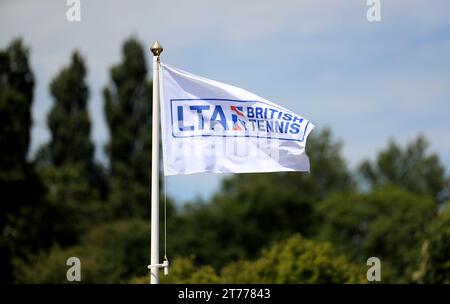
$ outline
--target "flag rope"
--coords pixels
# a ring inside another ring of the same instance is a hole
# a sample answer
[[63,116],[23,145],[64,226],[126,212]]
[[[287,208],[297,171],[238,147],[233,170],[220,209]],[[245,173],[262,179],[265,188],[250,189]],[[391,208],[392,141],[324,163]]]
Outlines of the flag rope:
[[168,176],[164,175],[164,259],[167,260],[167,177]]

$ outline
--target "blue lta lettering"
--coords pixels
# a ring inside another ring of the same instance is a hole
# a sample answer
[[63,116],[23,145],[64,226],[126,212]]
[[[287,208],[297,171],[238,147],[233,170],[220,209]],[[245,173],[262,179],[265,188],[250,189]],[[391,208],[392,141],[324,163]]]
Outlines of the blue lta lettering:
[[207,105],[202,105],[204,106],[198,105],[194,105],[196,106],[190,106],[190,110],[195,111],[197,111],[196,112],[198,116],[198,128],[199,130],[203,130],[204,128],[204,118],[202,112],[204,110],[209,110],[211,106]]
[[194,130],[194,126],[184,126],[183,111],[183,107],[181,106],[177,106],[178,122],[179,126],[179,130],[182,131],[190,131]]
[[208,104],[202,104],[198,101],[192,105],[183,100],[181,104],[175,105],[172,114],[175,118],[174,131],[177,130],[174,134],[175,138],[179,135],[187,137],[194,136],[209,136],[213,135],[222,136],[266,137],[270,138],[296,140],[302,140],[301,137],[306,131],[308,124],[303,118],[287,110],[266,106],[258,106],[251,104],[248,105],[243,102],[236,102],[219,100],[217,104],[211,104],[213,101]]
[[227,121],[224,113],[221,106],[216,106],[213,113],[211,118],[210,129],[213,130],[214,130],[216,125],[218,124],[222,125],[223,129],[223,130],[227,130]]

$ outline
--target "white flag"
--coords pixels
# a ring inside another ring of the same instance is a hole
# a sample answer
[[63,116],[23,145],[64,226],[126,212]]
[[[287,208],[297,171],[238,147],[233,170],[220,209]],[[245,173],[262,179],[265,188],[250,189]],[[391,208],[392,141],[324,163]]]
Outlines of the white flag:
[[293,171],[310,171],[310,165],[305,150],[308,135],[314,127],[308,120],[276,104],[240,88],[197,76],[161,63],[160,84],[164,174],[175,175],[205,172],[226,173]]

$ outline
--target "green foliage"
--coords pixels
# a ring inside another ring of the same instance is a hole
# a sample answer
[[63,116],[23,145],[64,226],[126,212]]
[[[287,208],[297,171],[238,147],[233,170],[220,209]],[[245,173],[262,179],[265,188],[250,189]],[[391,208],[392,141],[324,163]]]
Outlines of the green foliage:
[[19,180],[24,178],[24,166],[26,166],[26,158],[30,141],[31,115],[31,107],[33,99],[34,77],[28,59],[29,51],[23,44],[21,40],[15,40],[5,49],[0,51],[0,147],[1,151],[0,156],[0,180]]
[[63,68],[51,83],[50,90],[55,102],[48,116],[48,124],[52,135],[49,147],[50,162],[56,166],[60,166],[64,164],[79,164],[86,168],[91,168],[93,164],[93,156],[94,148],[90,138],[90,131],[91,125],[87,109],[88,89],[85,79],[86,75],[86,69],[83,58],[77,52],[73,52],[70,66]]
[[[28,60],[29,52],[21,40],[13,40],[9,46],[0,51],[0,191],[2,197],[0,207],[0,270],[0,281],[10,281],[12,271],[10,262],[11,256],[23,256],[29,248],[37,248],[39,241],[32,239],[41,233],[42,224],[38,216],[43,211],[39,210],[32,212],[33,208],[40,205],[44,188],[34,171],[33,166],[26,160],[30,141],[31,115],[31,108],[33,99],[34,77]],[[31,225],[35,225],[32,232],[23,224],[26,222]],[[27,249],[22,246],[23,242],[27,242]]]
[[448,193],[450,189],[449,179],[445,174],[445,168],[442,164],[437,155],[428,153],[429,144],[424,137],[419,137],[411,142],[404,148],[399,147],[395,142],[391,141],[386,149],[380,152],[377,158],[374,162],[365,161],[359,166],[359,171],[365,182],[373,187],[381,185],[390,184],[397,185],[415,193],[423,195],[428,195],[441,202],[448,198]]
[[425,196],[419,196],[396,187],[387,186],[375,189],[369,194],[348,193],[341,193],[333,195],[319,203],[317,207],[322,228],[318,235],[319,239],[332,241],[342,251],[354,259],[363,261],[371,256],[379,257],[382,261],[388,275],[384,275],[384,280],[399,281],[409,281],[411,273],[417,266],[419,260],[420,248],[426,228],[435,215],[436,207],[432,199]]
[[[345,257],[334,255],[332,246],[328,243],[320,244],[306,239],[298,235],[294,235],[284,241],[275,243],[269,248],[263,251],[261,257],[254,261],[243,261],[235,262],[224,267],[219,275],[213,267],[205,265],[201,266],[195,265],[193,257],[185,257],[175,258],[170,265],[170,274],[166,276],[161,275],[161,283],[187,283],[191,284],[204,283],[364,283],[365,269],[350,263]],[[68,267],[64,264],[68,258],[74,256],[80,258],[81,262],[83,283],[118,283],[122,282],[139,283],[148,283],[149,279],[147,268],[141,262],[148,259],[148,251],[145,246],[148,242],[148,224],[140,221],[128,221],[97,226],[83,238],[79,245],[65,249],[55,246],[46,254],[42,253],[32,257],[25,263],[20,260],[15,260],[17,282],[34,283],[66,283],[66,271]]]
[[74,256],[79,258],[81,262],[81,278],[83,283],[123,283],[133,276],[142,276],[148,272],[146,262],[149,258],[148,245],[150,241],[148,223],[138,220],[128,220],[130,221],[117,222],[95,226],[81,239],[79,245],[63,249],[58,246],[53,247],[48,253],[41,253],[31,257],[27,260],[15,260],[15,275],[17,282],[26,283],[67,283],[66,272],[68,268],[65,264],[68,258]]
[[419,269],[413,275],[414,281],[422,283],[445,284],[450,284],[450,202],[448,202],[443,207],[437,219],[434,220],[428,229],[426,239],[423,244],[422,251],[421,261]]
[[148,212],[146,207],[150,199],[150,186],[151,142],[151,106],[152,88],[151,84],[147,79],[147,64],[142,46],[136,39],[130,38],[124,44],[122,50],[122,62],[111,69],[112,84],[104,89],[105,111],[107,121],[110,132],[110,141],[106,148],[110,163],[110,199],[115,216],[139,216],[148,219]]
[[[85,248],[79,247],[75,247],[64,250],[56,245],[48,252],[42,252],[28,259],[27,261],[15,258],[14,261],[16,282],[19,283],[43,284],[68,283],[64,269],[68,269],[66,262],[69,257],[79,257],[86,254]],[[84,258],[83,263],[86,262],[89,264],[96,264]],[[82,280],[84,280],[84,272],[82,275]]]
[[264,250],[260,258],[254,261],[240,261],[227,266],[222,270],[221,281],[224,283],[277,283],[282,284],[291,283],[307,283],[311,284],[324,283],[334,284],[339,283],[361,283],[365,282],[365,269],[350,263],[345,257],[334,254],[332,246],[327,243],[322,244],[313,242],[299,235],[294,235],[284,241],[273,244],[269,249]]
[[[189,257],[178,257],[170,261],[169,269],[169,274],[167,276],[160,274],[160,283],[165,284],[214,284],[221,283],[221,280],[213,267],[209,266],[199,266],[195,264],[193,255]],[[148,284],[150,280],[149,275],[131,278],[129,283],[134,284]]]
[[[206,283],[280,283],[307,283],[311,284],[324,283],[365,283],[365,268],[356,266],[348,261],[345,257],[334,254],[332,246],[328,243],[316,243],[298,235],[294,235],[283,241],[277,242],[262,252],[261,257],[253,261],[243,260],[226,265],[219,274],[210,266],[196,266],[193,257],[185,258],[176,258],[170,266],[170,275],[161,277],[161,283],[185,283],[189,284]],[[149,279],[147,275],[146,277],[133,278],[129,283],[148,283]]]
[[180,258],[174,259],[173,263],[170,266],[170,271],[169,275],[165,276],[161,276],[161,283],[176,284],[201,284],[216,283],[220,283],[219,277],[217,275],[214,269],[210,266],[199,266],[199,267],[194,264],[194,257],[188,257],[186,258]]
[[[94,147],[90,137],[91,125],[87,108],[88,94],[88,87],[86,83],[86,69],[83,58],[78,53],[74,52],[69,66],[63,68],[51,82],[50,90],[54,100],[54,104],[48,115],[48,124],[51,134],[51,139],[49,143],[41,147],[35,158],[36,167],[41,181],[45,184],[47,191],[42,209],[45,215],[47,225],[44,238],[48,245],[56,243],[62,246],[67,246],[75,244],[81,234],[91,225],[98,223],[101,219],[105,219],[105,206],[99,201],[105,195],[106,189],[102,168],[94,163]],[[42,251],[47,247],[41,247]]]
[[48,205],[48,210],[46,218],[52,224],[50,233],[47,237],[55,241],[64,246],[72,245],[76,243],[81,233],[94,224],[99,223],[103,220],[107,219],[108,212],[106,204],[100,201],[100,197],[97,189],[93,188],[86,179],[85,171],[79,165],[73,165],[68,164],[59,167],[51,166],[39,169],[40,177],[44,184],[48,186],[46,201]]
[[29,51],[23,44],[21,40],[15,40],[5,49],[0,51],[0,147],[1,151],[0,156],[0,182],[23,181],[26,177],[26,168],[28,165],[26,158],[30,141],[31,115],[31,111],[34,83],[34,77],[29,64],[28,57]]

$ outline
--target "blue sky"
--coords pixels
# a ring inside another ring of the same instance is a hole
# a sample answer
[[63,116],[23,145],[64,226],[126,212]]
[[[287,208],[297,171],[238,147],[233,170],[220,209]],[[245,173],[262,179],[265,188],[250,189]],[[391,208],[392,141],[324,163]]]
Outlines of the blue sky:
[[[81,22],[70,23],[66,19],[66,1],[56,0],[27,1],[23,0],[2,0],[0,4],[0,47],[6,46],[12,38],[21,36],[31,48],[31,62],[37,81],[33,111],[32,151],[50,138],[46,126],[46,114],[53,104],[47,85],[62,66],[68,64],[72,50],[79,49],[86,58],[89,69],[88,81],[91,89],[90,110],[93,122],[92,137],[97,146],[97,157],[104,160],[103,145],[109,139],[103,112],[102,88],[109,82],[109,68],[120,60],[120,48],[123,41],[132,34],[140,39],[147,49],[157,38],[164,46],[162,61],[199,75],[244,88],[292,110],[313,121],[318,129],[329,126],[337,138],[344,142],[343,152],[352,168],[363,159],[372,158],[392,139],[404,144],[420,134],[425,135],[446,165],[450,165],[450,45],[450,1],[381,0],[381,22],[368,23],[366,0],[254,1],[209,1],[81,0]],[[201,174],[188,176],[168,177],[168,193],[181,202],[199,197],[206,197],[218,189],[222,175]]]

